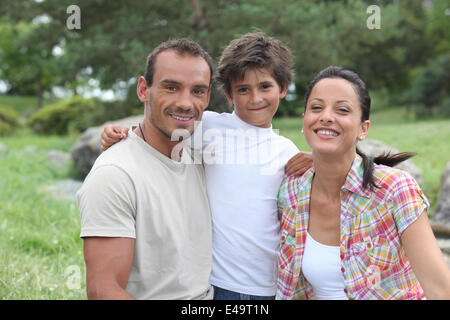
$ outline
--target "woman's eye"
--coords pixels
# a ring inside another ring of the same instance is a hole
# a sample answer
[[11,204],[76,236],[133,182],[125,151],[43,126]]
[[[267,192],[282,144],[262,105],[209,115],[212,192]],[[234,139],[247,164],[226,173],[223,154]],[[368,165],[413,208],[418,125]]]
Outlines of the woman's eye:
[[317,105],[313,105],[309,108],[311,108],[311,110],[320,110],[321,108],[321,106]]
[[338,107],[339,112],[346,113],[350,112],[349,111],[347,108],[343,107],[339,108]]

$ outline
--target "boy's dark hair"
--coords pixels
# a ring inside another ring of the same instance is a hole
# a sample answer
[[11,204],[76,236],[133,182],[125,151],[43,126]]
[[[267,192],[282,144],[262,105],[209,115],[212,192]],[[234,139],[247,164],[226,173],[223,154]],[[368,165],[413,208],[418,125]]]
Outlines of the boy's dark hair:
[[[369,120],[371,104],[371,98],[365,84],[358,74],[350,70],[341,67],[333,66],[329,66],[318,73],[309,84],[305,96],[305,112],[306,110],[307,102],[314,87],[320,80],[330,78],[338,78],[346,80],[352,84],[358,97],[362,113],[361,122]],[[394,166],[414,156],[415,153],[404,152],[395,154],[388,152],[373,158],[367,156],[360,150],[356,147],[356,152],[360,155],[363,161],[363,187],[364,189],[368,187],[372,190],[378,187],[375,183],[373,176],[373,167],[374,163],[389,166]]]
[[183,38],[179,39],[169,40],[160,44],[149,54],[147,58],[146,69],[144,76],[146,80],[148,86],[151,86],[153,81],[154,68],[156,59],[158,54],[164,51],[169,50],[174,50],[177,54],[182,55],[190,55],[196,57],[201,57],[208,63],[210,70],[212,79],[214,67],[213,61],[211,57],[199,44],[194,41],[187,39]]
[[281,89],[287,88],[293,79],[293,57],[288,47],[278,40],[268,36],[260,32],[246,34],[237,39],[232,40],[224,50],[220,58],[215,79],[227,94],[231,95],[231,83],[236,80],[243,80],[246,70],[253,69],[264,68],[269,71],[279,85]]

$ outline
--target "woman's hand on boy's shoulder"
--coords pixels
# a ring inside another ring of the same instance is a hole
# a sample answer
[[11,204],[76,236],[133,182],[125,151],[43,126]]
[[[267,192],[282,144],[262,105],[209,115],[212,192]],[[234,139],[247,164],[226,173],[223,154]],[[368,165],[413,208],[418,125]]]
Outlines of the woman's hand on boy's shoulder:
[[104,151],[114,144],[127,137],[129,128],[125,127],[112,125],[108,125],[106,126],[105,126],[103,131],[101,134],[101,150]]

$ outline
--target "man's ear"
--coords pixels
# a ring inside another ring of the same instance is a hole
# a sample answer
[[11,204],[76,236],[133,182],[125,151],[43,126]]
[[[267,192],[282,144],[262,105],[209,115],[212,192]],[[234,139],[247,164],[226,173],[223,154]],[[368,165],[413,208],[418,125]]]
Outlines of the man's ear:
[[137,95],[140,101],[145,103],[146,102],[148,101],[148,91],[149,87],[148,87],[146,79],[142,76],[141,76],[138,81],[137,88]]

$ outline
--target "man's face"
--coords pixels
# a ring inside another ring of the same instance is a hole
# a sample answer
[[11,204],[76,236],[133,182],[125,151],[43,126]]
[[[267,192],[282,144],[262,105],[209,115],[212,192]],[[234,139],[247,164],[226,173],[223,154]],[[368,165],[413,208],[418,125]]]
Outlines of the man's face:
[[[211,75],[208,63],[202,57],[195,57],[188,54],[184,55],[180,55],[172,50],[167,50],[158,54],[155,63],[152,87],[143,88],[148,92],[145,98],[140,97],[148,106],[150,123],[167,137],[171,138],[173,132],[177,129],[185,129],[192,133],[194,129],[194,121],[199,121],[205,108],[206,108],[209,102],[210,92],[210,81]],[[146,86],[145,80],[142,76],[137,87],[139,92],[139,86]]]

